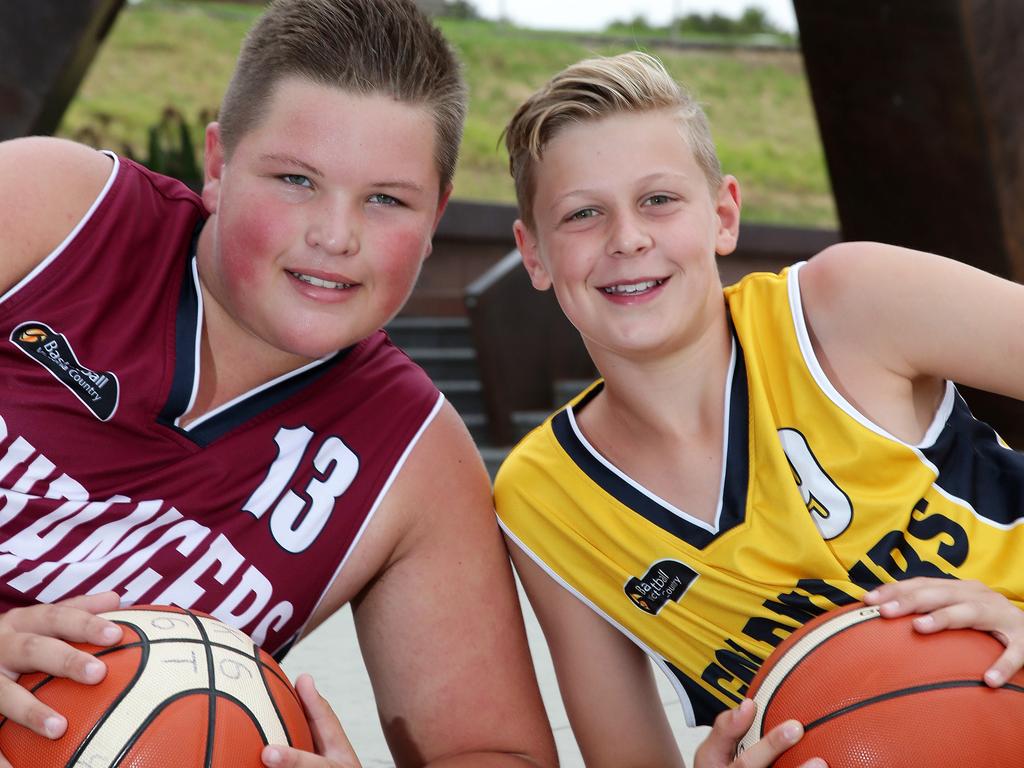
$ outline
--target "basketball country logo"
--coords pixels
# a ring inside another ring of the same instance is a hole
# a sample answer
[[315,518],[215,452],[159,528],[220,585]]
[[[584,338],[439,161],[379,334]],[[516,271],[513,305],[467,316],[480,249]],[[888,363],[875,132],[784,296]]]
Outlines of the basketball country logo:
[[26,322],[16,327],[9,338],[19,349],[44,368],[68,389],[100,420],[108,421],[117,409],[119,394],[119,384],[115,374],[108,371],[95,371],[81,364],[65,336],[55,331],[46,324],[38,322]]
[[625,593],[637,608],[652,615],[657,615],[668,601],[678,602],[698,575],[696,571],[683,563],[675,560],[661,560],[650,566],[642,578],[633,577],[629,579],[624,588]]

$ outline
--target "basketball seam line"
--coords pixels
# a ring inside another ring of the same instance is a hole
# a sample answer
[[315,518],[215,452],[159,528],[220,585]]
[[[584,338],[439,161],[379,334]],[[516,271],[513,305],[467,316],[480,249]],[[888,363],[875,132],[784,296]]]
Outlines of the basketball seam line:
[[[845,706],[813,721],[804,726],[805,733],[831,720],[861,708],[869,706],[890,699],[943,689],[973,687],[987,687],[983,681],[975,680],[952,680],[898,689]],[[1014,684],[1006,684],[1000,688],[992,690],[1011,690],[1017,692],[1024,692],[1024,687]]]

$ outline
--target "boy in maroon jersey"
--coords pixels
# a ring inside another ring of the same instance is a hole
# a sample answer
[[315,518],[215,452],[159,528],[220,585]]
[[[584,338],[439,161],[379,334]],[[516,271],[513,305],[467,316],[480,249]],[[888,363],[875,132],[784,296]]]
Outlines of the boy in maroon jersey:
[[[125,159],[50,138],[20,139],[0,146],[0,520],[0,714],[54,739],[66,730],[65,719],[12,682],[24,671],[42,671],[94,684],[106,673],[100,660],[69,647],[68,642],[115,643],[121,630],[95,614],[125,603],[172,603],[210,613],[248,632],[277,655],[350,600],[385,731],[398,765],[553,765],[554,747],[532,674],[511,574],[491,511],[488,479],[460,419],[428,380],[379,330],[407,300],[448,198],[465,109],[465,91],[454,58],[439,33],[408,0],[277,0],[249,33],[218,121],[207,128],[205,181],[202,197]],[[263,753],[267,766],[358,766],[338,721],[306,677],[297,684],[314,731],[318,756],[272,746]]]

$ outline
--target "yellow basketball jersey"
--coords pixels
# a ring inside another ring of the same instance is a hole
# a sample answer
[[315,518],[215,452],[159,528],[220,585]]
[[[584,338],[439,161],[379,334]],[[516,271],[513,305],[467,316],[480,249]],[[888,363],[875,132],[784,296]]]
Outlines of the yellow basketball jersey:
[[829,382],[813,353],[802,311],[798,283],[799,264],[778,274],[753,274],[724,290],[735,333],[724,417],[725,450],[719,505],[715,522],[709,525],[657,497],[599,455],[578,428],[574,417],[602,388],[599,381],[523,439],[504,463],[495,482],[495,499],[500,521],[508,536],[559,582],[643,648],[673,681],[690,724],[708,724],[721,709],[738,704],[760,664],[787,635],[817,614],[855,600],[876,584],[919,575],[978,579],[1019,602],[1024,594],[1024,526],[1024,456],[1006,447],[990,427],[974,419],[951,382],[924,439],[916,446],[900,441],[857,411]]

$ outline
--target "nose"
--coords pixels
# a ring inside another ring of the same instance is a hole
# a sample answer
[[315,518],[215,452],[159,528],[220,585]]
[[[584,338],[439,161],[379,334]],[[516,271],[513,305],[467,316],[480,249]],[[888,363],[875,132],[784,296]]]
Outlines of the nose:
[[613,256],[626,257],[642,254],[652,246],[653,240],[647,228],[641,219],[632,215],[624,214],[619,216],[615,219],[608,241],[608,253]]
[[320,250],[329,255],[346,256],[358,253],[360,246],[360,226],[359,213],[340,201],[325,201],[316,209],[307,226],[306,241],[308,246]]

